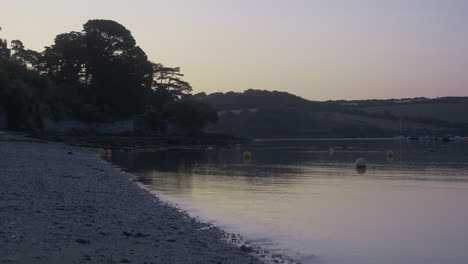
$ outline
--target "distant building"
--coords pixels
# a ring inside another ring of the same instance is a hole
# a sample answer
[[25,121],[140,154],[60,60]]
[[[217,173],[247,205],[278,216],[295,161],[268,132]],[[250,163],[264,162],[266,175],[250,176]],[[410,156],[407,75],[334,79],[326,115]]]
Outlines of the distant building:
[[239,115],[243,112],[245,112],[256,113],[258,110],[258,108],[249,108],[247,109],[242,109],[228,110],[218,111],[217,113],[219,117],[220,117],[226,114],[226,113],[230,113],[235,115]]

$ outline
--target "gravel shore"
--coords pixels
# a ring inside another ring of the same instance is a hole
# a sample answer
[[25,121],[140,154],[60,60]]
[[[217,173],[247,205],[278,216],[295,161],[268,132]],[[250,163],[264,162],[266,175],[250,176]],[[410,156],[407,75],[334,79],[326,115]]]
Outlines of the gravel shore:
[[52,143],[47,144],[15,142],[0,142],[0,263],[179,263],[262,263],[256,257],[241,249],[223,241],[225,234],[220,230],[199,222],[179,210],[164,203],[132,181],[129,175],[100,160],[95,150],[68,146]]

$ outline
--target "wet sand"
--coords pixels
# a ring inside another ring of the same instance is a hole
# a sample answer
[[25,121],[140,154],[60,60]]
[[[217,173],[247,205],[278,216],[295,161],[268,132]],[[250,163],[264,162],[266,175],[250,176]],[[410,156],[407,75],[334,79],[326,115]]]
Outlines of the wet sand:
[[177,209],[160,201],[157,197],[142,189],[133,181],[132,177],[100,159],[94,149],[80,148],[51,143],[0,142],[0,263],[253,263],[262,263],[256,257],[248,253],[245,247],[241,249],[224,241],[225,233],[218,229],[200,222]]

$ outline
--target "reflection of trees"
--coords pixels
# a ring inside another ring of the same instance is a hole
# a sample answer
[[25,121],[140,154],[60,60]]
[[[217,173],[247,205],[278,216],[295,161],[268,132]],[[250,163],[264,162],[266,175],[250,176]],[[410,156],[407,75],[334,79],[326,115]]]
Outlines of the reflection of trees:
[[[139,175],[139,180],[144,184],[160,190],[178,190],[182,192],[186,191],[192,187],[194,177],[206,177],[214,175],[218,177],[237,177],[242,180],[255,185],[262,184],[266,185],[275,183],[275,179],[280,179],[284,180],[300,173],[302,170],[294,166],[285,166],[286,160],[277,160],[278,152],[272,152],[263,150],[255,152],[252,163],[245,164],[242,159],[242,150],[199,150],[169,150],[154,152],[128,153],[120,153],[114,158],[114,162],[120,166],[125,170]],[[293,157],[286,155],[285,157]]]
[[175,193],[180,194],[185,193],[189,193],[192,191],[193,181],[193,175],[189,173],[172,173],[168,172],[150,171],[152,172],[145,173],[141,175],[140,180],[143,184],[150,186],[152,190],[153,189]]

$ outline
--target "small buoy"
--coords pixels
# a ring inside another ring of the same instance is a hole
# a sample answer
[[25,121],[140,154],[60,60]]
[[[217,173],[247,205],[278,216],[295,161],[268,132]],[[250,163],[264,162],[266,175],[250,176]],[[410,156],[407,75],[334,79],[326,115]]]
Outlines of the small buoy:
[[110,149],[108,149],[105,151],[106,155],[112,155],[112,150]]
[[394,159],[394,152],[392,150],[388,150],[386,154],[388,162],[389,161],[393,161]]
[[241,145],[240,144],[236,144],[235,147],[236,149],[240,149]]
[[357,169],[363,169],[367,168],[367,161],[363,158],[358,158],[355,163]]
[[252,156],[251,152],[247,151],[246,150],[243,154],[243,157],[245,161],[250,161],[252,157]]
[[215,148],[211,147],[206,148],[209,150],[213,150]]
[[333,153],[335,151],[334,148],[329,148],[329,152]]
[[106,151],[104,149],[100,148],[99,147],[98,151],[100,154],[104,154]]

